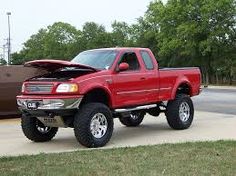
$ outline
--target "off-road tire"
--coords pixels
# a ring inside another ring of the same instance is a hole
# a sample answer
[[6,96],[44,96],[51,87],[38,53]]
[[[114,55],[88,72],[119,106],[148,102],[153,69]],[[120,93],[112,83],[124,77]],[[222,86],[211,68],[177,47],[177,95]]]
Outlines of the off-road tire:
[[46,142],[51,140],[56,134],[58,130],[58,128],[56,127],[50,127],[48,132],[43,133],[41,132],[37,129],[37,125],[41,125],[39,126],[45,127],[36,117],[32,117],[23,113],[21,119],[21,124],[22,130],[25,136],[30,140],[36,142]]
[[[112,114],[109,108],[105,105],[101,103],[87,103],[89,104],[85,104],[80,108],[75,116],[74,121],[74,130],[75,136],[78,142],[82,145],[86,147],[93,148],[101,147],[107,144],[112,136],[114,123],[113,120]],[[100,138],[95,138],[90,129],[90,125],[92,118],[98,113],[100,113],[104,115],[107,121],[107,129],[104,135]]]
[[[167,121],[170,127],[174,129],[181,130],[186,129],[190,127],[192,123],[194,115],[194,108],[193,103],[191,99],[188,95],[182,94],[178,94],[175,99],[168,102],[166,112]],[[186,121],[181,120],[180,113],[180,107],[182,103],[187,103],[188,106],[190,110],[189,117]]]
[[[128,127],[135,127],[140,125],[143,120],[144,116],[145,116],[145,112],[141,111],[137,111],[139,112],[131,112],[130,116],[126,117],[128,116],[122,117],[124,116],[119,117],[120,122],[124,125]],[[137,115],[138,115],[137,119],[133,119],[131,116],[132,113],[136,114]]]

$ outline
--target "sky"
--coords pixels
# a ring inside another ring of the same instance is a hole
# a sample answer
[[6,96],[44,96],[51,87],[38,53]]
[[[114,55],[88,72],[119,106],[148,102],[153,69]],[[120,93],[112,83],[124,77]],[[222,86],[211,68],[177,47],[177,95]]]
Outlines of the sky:
[[108,31],[111,29],[111,23],[115,21],[124,21],[130,24],[135,23],[137,18],[144,15],[151,0],[65,0],[0,0],[0,54],[2,51],[2,45],[6,43],[6,39],[8,36],[8,28],[7,17],[6,13],[11,11],[10,22],[11,30],[11,34],[12,52],[18,51],[23,48],[23,43],[27,40],[41,28],[46,28],[47,26],[59,21],[65,22],[69,23],[79,29],[81,29],[83,24],[86,22],[92,21],[105,26]]

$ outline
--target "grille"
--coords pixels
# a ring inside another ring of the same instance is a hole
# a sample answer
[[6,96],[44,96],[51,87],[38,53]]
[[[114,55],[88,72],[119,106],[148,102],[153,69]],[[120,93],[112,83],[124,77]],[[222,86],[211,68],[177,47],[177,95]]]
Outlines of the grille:
[[53,86],[53,84],[26,84],[25,88],[28,93],[51,93]]

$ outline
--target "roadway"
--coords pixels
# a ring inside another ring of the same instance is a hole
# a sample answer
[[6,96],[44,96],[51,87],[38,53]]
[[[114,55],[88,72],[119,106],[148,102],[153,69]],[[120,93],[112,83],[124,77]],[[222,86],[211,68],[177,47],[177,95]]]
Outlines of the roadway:
[[[135,128],[128,128],[124,126],[115,118],[115,126],[113,135],[111,141],[103,148],[123,147],[145,145],[151,145],[165,143],[177,143],[181,142],[204,141],[227,140],[236,140],[236,127],[235,129],[236,121],[236,89],[225,89],[211,88],[209,89],[204,89],[201,95],[193,98],[195,106],[195,115],[193,123],[189,129],[177,131],[170,128],[167,123],[164,114],[160,115],[160,117],[154,117],[147,115],[141,125]],[[56,136],[52,141],[44,143],[34,143],[26,139],[21,130],[20,123],[20,119],[11,119],[9,120],[0,120],[0,156],[29,154],[64,152],[85,149],[83,146],[79,145],[74,136],[73,129],[67,128],[61,128]]]
[[226,89],[228,88],[221,88],[213,87],[211,88],[204,88],[202,92],[199,96],[193,97],[194,107],[195,105],[195,110],[200,111],[213,112],[236,115],[236,88]]

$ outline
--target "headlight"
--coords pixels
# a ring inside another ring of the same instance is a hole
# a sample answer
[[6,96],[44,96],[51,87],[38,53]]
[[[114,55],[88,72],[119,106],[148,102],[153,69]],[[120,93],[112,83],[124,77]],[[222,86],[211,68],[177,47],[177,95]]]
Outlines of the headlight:
[[57,93],[68,93],[72,92],[71,93],[79,91],[78,90],[78,85],[76,84],[71,83],[73,84],[67,84],[63,83],[59,85],[56,90]]
[[23,82],[21,90],[22,93],[25,92],[25,84]]

